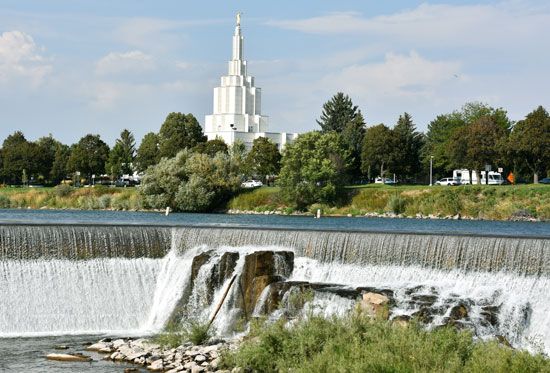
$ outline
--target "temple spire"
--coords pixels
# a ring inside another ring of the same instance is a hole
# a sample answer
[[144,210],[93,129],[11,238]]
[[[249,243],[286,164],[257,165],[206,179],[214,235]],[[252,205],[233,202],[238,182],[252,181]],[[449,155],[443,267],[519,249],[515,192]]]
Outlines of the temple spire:
[[233,43],[232,60],[235,61],[239,61],[243,59],[243,38],[241,34],[241,30],[240,26],[241,20],[241,12],[236,13],[236,23],[235,32],[233,38]]

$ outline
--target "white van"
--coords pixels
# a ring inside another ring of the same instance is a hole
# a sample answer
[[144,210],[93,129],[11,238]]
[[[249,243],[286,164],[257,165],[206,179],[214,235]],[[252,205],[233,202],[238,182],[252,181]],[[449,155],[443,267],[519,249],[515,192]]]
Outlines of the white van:
[[[476,171],[472,171],[472,180],[470,180],[470,174],[468,169],[457,169],[453,171],[453,177],[460,180],[461,184],[465,185],[472,184],[477,184],[477,180],[478,180]],[[489,171],[488,176],[489,176],[488,185],[500,185],[504,183],[504,180],[501,173],[493,171]],[[486,171],[481,171],[481,184],[487,184],[486,179]]]

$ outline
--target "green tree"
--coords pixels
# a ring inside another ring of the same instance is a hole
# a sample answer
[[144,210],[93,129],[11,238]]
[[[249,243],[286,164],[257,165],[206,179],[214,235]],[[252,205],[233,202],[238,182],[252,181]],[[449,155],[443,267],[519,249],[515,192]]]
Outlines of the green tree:
[[199,143],[206,141],[206,137],[203,134],[201,126],[195,117],[191,114],[174,113],[174,112],[168,115],[159,132],[159,149],[161,157],[173,157],[180,151],[186,148],[191,149]]
[[350,97],[341,92],[339,92],[324,104],[321,116],[317,123],[320,125],[323,132],[336,131],[334,132],[342,133],[348,123],[354,120],[358,114],[358,107],[354,105]]
[[516,159],[522,160],[533,174],[534,183],[538,183],[539,177],[539,173],[547,171],[550,166],[550,115],[541,105],[539,107],[527,115],[525,119],[518,122],[514,127],[510,137],[509,145],[513,150]]
[[414,178],[422,169],[421,164],[420,155],[424,142],[424,135],[417,131],[411,116],[406,112],[400,116],[396,125],[392,130],[394,139],[393,140],[394,147],[392,151],[392,159],[393,171],[402,178]]
[[330,204],[337,203],[343,195],[343,188],[346,182],[346,177],[351,158],[350,154],[340,135],[334,132],[323,133],[315,131],[302,134],[297,138],[295,142],[286,146],[281,164],[281,170],[278,181],[283,194],[286,199],[302,209],[311,204],[318,202]]
[[212,140],[211,140],[197,144],[193,149],[194,152],[206,154],[212,157],[216,155],[219,152],[226,154],[228,154],[228,145],[222,140],[217,138]]
[[108,161],[106,166],[106,170],[114,179],[124,174],[133,174],[135,155],[136,152],[135,147],[135,139],[133,134],[125,128],[121,133],[114,146],[110,151]]
[[501,157],[500,144],[502,144],[507,135],[506,129],[496,122],[492,116],[488,115],[479,118],[472,123],[461,128],[453,134],[451,141],[449,142],[451,158],[457,163],[460,162],[469,169],[475,171],[478,176],[477,183],[481,184],[481,171],[485,169],[485,164],[494,165]]
[[185,150],[179,153],[173,158],[164,158],[156,165],[148,168],[142,181],[141,191],[145,197],[147,204],[154,208],[161,208],[170,207],[177,211],[191,211],[195,212],[210,211],[220,206],[237,191],[240,185],[240,179],[231,164],[231,157],[227,154],[218,152],[213,158],[207,154],[195,153]]
[[381,124],[367,128],[363,142],[361,162],[361,167],[364,174],[368,174],[369,178],[374,177],[373,171],[379,169],[380,171],[379,176],[384,177],[390,167],[392,166],[393,154],[395,150],[394,141],[394,137],[391,130],[383,124]]
[[58,141],[50,134],[50,135],[46,137],[42,137],[36,141],[36,147],[37,155],[36,159],[37,163],[37,171],[39,175],[43,178],[45,183],[52,183],[51,174],[55,159],[57,149],[63,145]]
[[17,131],[6,138],[3,143],[3,172],[5,179],[8,183],[15,184],[21,183],[22,170],[26,170],[26,174],[30,176],[35,172],[37,163],[35,161],[36,153],[36,145],[28,142],[22,132]]
[[72,150],[68,163],[68,167],[70,171],[79,171],[88,178],[88,183],[90,183],[93,174],[103,174],[105,171],[105,164],[109,155],[109,148],[107,144],[101,140],[99,135],[88,134],[79,140]]
[[252,148],[246,158],[246,162],[251,174],[260,179],[265,181],[268,176],[278,175],[280,168],[281,155],[276,145],[268,139],[264,137],[260,137],[254,140]]
[[55,152],[54,159],[50,173],[49,177],[50,181],[54,184],[58,184],[66,178],[68,174],[67,166],[71,152],[69,146],[60,143]]
[[361,111],[358,111],[354,119],[353,119],[345,125],[341,134],[343,142],[349,150],[352,156],[349,172],[351,177],[355,180],[361,177],[361,158],[362,146],[366,130],[365,122]]
[[136,164],[136,168],[139,172],[143,172],[149,167],[155,165],[160,161],[159,138],[157,134],[150,132],[145,135],[142,140],[137,152],[135,160]]

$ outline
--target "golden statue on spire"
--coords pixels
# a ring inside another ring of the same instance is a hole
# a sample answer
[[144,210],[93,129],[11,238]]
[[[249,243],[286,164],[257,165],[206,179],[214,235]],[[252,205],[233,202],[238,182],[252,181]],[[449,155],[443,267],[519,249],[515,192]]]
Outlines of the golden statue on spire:
[[236,17],[236,22],[237,26],[240,26],[241,21],[241,17],[242,13],[241,12],[237,12]]

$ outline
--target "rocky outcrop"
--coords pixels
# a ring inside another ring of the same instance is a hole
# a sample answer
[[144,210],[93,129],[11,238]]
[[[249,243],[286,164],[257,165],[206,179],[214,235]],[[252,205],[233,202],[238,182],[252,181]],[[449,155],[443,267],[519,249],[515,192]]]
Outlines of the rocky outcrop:
[[288,277],[292,273],[294,265],[294,253],[290,251],[259,251],[246,255],[244,264],[239,283],[242,293],[241,308],[246,315],[251,315],[260,296],[264,289],[272,283],[280,281],[284,278]]
[[226,343],[222,342],[210,345],[196,346],[189,344],[184,344],[175,348],[162,347],[146,339],[120,339],[115,341],[102,340],[88,347],[87,349],[107,354],[105,359],[114,361],[127,362],[142,366],[153,372],[224,372],[219,370],[221,352],[226,349],[236,349],[238,341]]
[[385,295],[377,293],[368,292],[363,294],[362,299],[359,305],[360,310],[368,315],[372,317],[382,318],[387,319],[389,316],[389,309],[390,299]]
[[69,362],[87,362],[92,361],[92,357],[76,353],[74,354],[61,354],[53,353],[46,355],[47,360],[51,360]]

